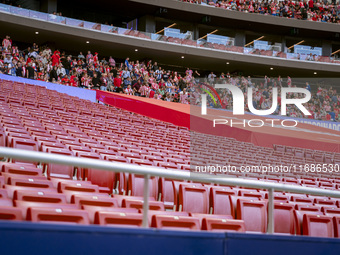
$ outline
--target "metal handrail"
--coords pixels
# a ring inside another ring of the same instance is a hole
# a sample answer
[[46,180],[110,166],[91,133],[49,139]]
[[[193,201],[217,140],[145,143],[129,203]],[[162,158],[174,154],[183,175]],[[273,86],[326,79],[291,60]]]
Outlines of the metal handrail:
[[233,186],[261,189],[268,189],[269,193],[268,200],[268,233],[273,234],[274,232],[274,198],[273,191],[281,191],[316,195],[340,198],[340,191],[327,190],[318,188],[313,188],[261,181],[238,178],[231,178],[227,176],[219,176],[180,170],[171,170],[150,166],[141,166],[130,164],[95,159],[74,157],[40,152],[17,149],[5,147],[0,147],[0,156],[2,157],[18,159],[33,162],[53,163],[58,164],[86,168],[118,172],[131,173],[140,175],[144,175],[144,193],[143,216],[143,226],[148,228],[148,214],[149,204],[148,200],[149,194],[149,185],[148,185],[150,176],[157,176],[170,179],[183,180],[188,180],[198,182],[212,183]]

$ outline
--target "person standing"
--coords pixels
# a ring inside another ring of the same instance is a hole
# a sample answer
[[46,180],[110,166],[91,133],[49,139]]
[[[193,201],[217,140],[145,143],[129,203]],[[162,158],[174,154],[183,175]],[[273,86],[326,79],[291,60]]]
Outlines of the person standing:
[[30,79],[34,79],[35,75],[35,71],[34,68],[33,68],[31,63],[29,63],[26,69],[26,77]]

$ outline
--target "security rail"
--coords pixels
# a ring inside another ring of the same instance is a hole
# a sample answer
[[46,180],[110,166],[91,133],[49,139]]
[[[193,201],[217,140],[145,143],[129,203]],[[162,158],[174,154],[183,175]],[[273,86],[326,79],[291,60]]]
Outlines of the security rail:
[[54,163],[64,165],[70,165],[76,167],[96,169],[109,171],[129,173],[144,175],[144,192],[143,215],[143,227],[148,228],[149,193],[149,180],[150,176],[157,176],[171,179],[182,180],[188,180],[198,182],[212,183],[233,186],[237,186],[260,189],[268,189],[268,234],[274,234],[274,191],[282,191],[316,195],[340,198],[340,192],[336,191],[298,186],[275,183],[237,178],[231,178],[213,175],[197,173],[186,171],[170,170],[156,167],[146,166],[141,166],[130,164],[115,162],[93,159],[73,157],[26,150],[17,149],[5,147],[0,147],[0,157],[23,160],[33,162]]

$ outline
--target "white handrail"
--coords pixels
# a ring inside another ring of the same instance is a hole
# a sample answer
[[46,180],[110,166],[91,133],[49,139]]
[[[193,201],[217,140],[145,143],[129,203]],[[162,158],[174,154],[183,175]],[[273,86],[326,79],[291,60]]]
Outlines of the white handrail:
[[[268,215],[269,228],[268,229],[269,233],[273,233],[274,229],[274,216],[273,212],[274,206],[273,195],[273,191],[282,191],[308,194],[340,198],[340,192],[336,191],[317,188],[312,188],[295,185],[291,185],[246,179],[238,178],[231,178],[227,176],[220,176],[177,170],[171,170],[150,166],[141,166],[130,164],[94,159],[74,157],[40,152],[17,149],[5,147],[0,147],[0,157],[13,158],[33,162],[54,163],[64,165],[69,165],[77,167],[96,169],[118,172],[132,173],[146,176],[145,184],[148,183],[149,176],[157,176],[171,179],[182,180],[189,180],[198,182],[222,184],[223,185],[236,186],[260,189],[268,189],[270,194],[268,207],[270,211]],[[145,199],[143,207],[143,226],[147,228],[147,220],[148,210],[144,210],[149,207],[148,205],[148,199]],[[144,197],[149,197],[149,185],[144,185]]]

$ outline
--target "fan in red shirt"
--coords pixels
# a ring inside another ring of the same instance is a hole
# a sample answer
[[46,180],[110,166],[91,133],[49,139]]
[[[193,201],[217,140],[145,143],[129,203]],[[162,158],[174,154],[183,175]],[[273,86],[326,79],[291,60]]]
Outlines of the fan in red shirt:
[[52,60],[52,66],[58,66],[60,63],[60,52],[58,51],[54,51],[54,54],[51,56]]
[[67,76],[63,76],[65,77],[61,79],[61,83],[64,85],[69,86],[70,84],[70,80]]
[[70,81],[70,85],[74,87],[78,87],[78,78],[76,76],[72,75],[71,74]]
[[114,86],[118,88],[120,87],[122,83],[122,79],[120,78],[118,74],[117,74],[115,79],[114,77]]

